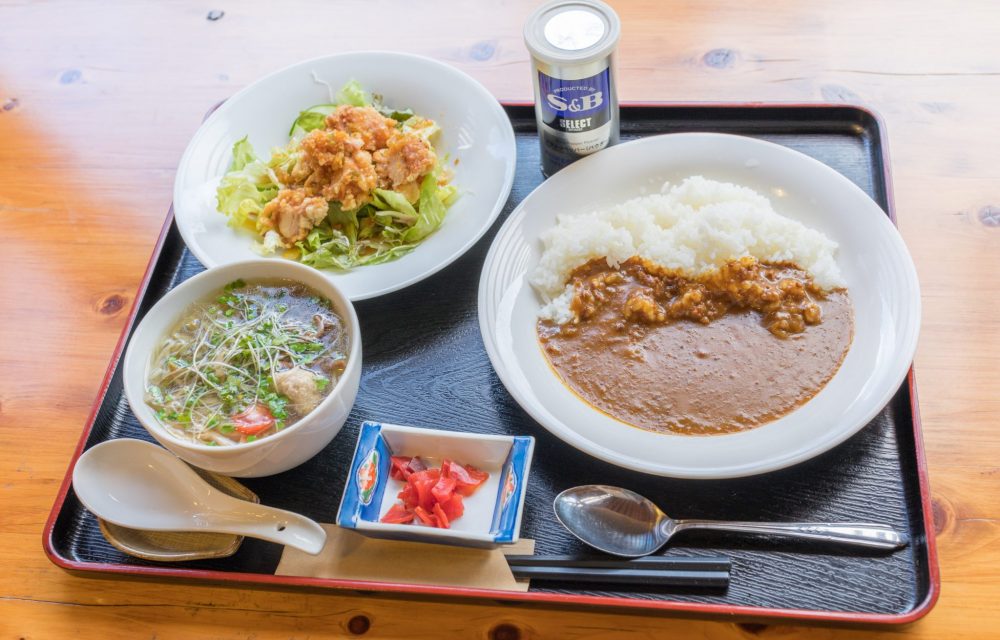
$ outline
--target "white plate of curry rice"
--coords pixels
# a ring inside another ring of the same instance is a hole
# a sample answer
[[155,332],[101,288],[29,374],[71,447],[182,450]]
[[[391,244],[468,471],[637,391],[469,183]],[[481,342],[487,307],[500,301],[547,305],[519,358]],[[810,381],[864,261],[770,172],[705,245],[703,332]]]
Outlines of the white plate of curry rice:
[[479,290],[480,326],[489,357],[507,389],[528,413],[562,440],[602,460],[637,471],[678,478],[713,479],[747,476],[785,468],[829,450],[866,426],[890,400],[907,375],[916,348],[920,318],[919,286],[914,266],[900,235],[882,210],[861,189],[828,166],[788,148],[746,137],[701,132],[651,137],[609,148],[579,161],[551,177],[520,203],[497,234],[484,265]]
[[325,273],[351,300],[369,299],[416,283],[452,263],[475,243],[496,219],[508,196],[513,182],[516,154],[513,129],[502,107],[487,89],[465,73],[429,58],[393,52],[351,52],[304,61],[264,77],[232,96],[207,118],[191,140],[179,164],[174,187],[174,217],[187,246],[207,268],[260,257],[301,262]]

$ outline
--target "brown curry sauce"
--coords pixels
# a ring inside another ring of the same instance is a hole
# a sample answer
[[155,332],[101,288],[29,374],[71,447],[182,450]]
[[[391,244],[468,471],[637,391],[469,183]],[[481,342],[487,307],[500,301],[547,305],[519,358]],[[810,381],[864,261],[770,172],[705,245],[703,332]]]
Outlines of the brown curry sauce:
[[570,278],[576,292],[571,307],[576,319],[562,326],[542,319],[536,327],[543,351],[560,378],[585,401],[618,420],[650,431],[694,435],[708,435],[741,431],[775,420],[808,401],[834,376],[846,354],[853,336],[853,310],[846,290],[822,291],[804,271],[791,264],[765,264],[748,257],[732,262],[702,277],[691,278],[634,257],[613,269],[602,259],[595,259],[575,269]]

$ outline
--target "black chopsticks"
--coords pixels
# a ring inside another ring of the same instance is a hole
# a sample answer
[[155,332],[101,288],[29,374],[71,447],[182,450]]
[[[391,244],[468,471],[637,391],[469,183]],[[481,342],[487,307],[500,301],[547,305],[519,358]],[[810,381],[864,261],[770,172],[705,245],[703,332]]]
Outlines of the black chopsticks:
[[728,587],[731,565],[729,558],[720,556],[696,557],[649,556],[630,560],[568,555],[510,555],[506,557],[515,578],[575,582],[627,583],[648,586],[666,586],[712,588],[718,589]]

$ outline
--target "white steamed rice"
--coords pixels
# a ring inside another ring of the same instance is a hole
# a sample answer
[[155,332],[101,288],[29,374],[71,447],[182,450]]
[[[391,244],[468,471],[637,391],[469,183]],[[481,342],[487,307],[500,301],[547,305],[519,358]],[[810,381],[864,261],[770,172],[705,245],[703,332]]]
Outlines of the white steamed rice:
[[573,269],[594,258],[606,257],[612,267],[635,255],[693,276],[718,268],[728,261],[748,255],[765,262],[790,261],[809,272],[820,287],[830,289],[846,285],[834,257],[838,244],[820,232],[776,213],[766,197],[749,188],[693,176],[674,186],[665,184],[660,194],[638,197],[607,209],[581,214],[559,215],[555,226],[542,235],[544,250],[538,265],[530,275],[530,281],[547,303],[540,313],[540,317],[561,323],[573,319],[569,307],[574,292],[567,282]]

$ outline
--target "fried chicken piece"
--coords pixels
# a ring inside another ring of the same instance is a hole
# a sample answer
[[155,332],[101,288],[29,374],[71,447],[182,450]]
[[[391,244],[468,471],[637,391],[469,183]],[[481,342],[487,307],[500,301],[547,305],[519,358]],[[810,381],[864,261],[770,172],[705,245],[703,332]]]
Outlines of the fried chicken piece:
[[354,209],[370,202],[374,189],[378,187],[399,191],[412,203],[419,198],[420,179],[432,170],[436,162],[436,156],[430,144],[418,135],[399,131],[394,120],[386,117],[373,108],[342,105],[326,117],[327,128],[314,130],[305,136],[299,144],[301,156],[288,177],[291,186],[302,187],[308,196],[320,196],[329,201],[337,201],[344,210]]
[[436,161],[436,155],[428,142],[419,136],[410,133],[396,132],[388,141],[386,147],[375,152],[373,158],[380,188],[397,190],[402,186],[415,182],[433,169]]
[[378,177],[372,162],[372,155],[363,148],[363,140],[339,130],[330,131],[317,129],[303,138],[300,144],[302,156],[292,172],[292,179],[302,185],[310,196],[321,196],[327,200],[339,202],[342,208],[347,210],[356,208],[370,201],[372,191],[378,186]]
[[353,137],[360,138],[366,151],[373,152],[386,146],[391,136],[397,131],[396,121],[383,115],[372,107],[359,107],[347,105],[342,105],[326,117],[326,127],[331,130],[342,131]]
[[259,217],[259,223],[262,228],[276,230],[283,240],[285,247],[292,247],[294,243],[305,238],[313,227],[324,219],[328,212],[328,202],[320,197],[307,197],[303,190],[282,189],[274,199],[267,203]]

